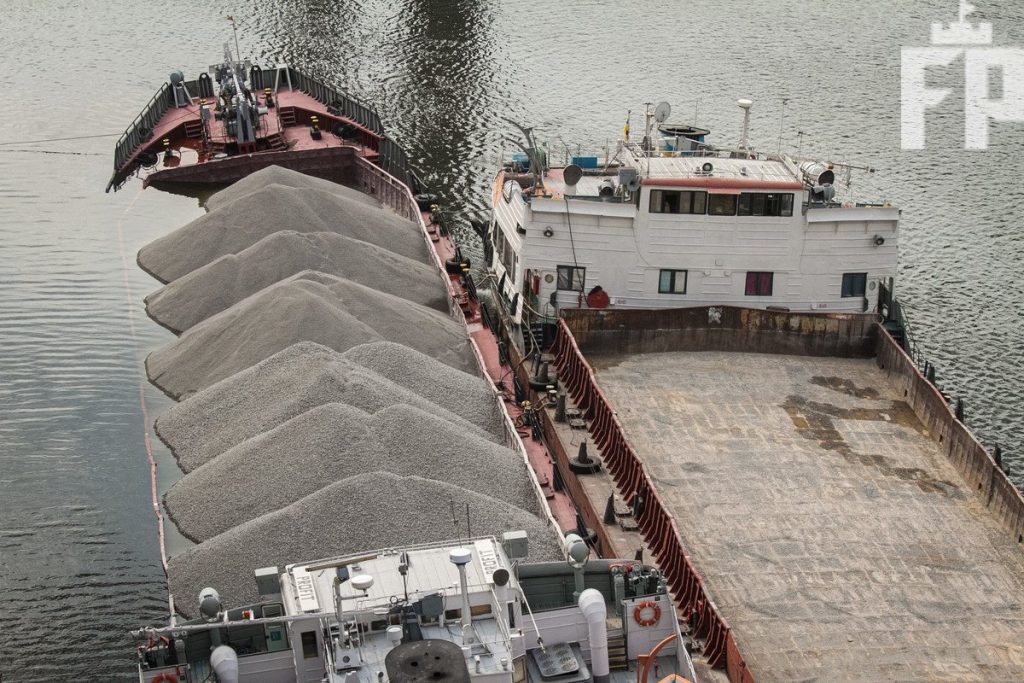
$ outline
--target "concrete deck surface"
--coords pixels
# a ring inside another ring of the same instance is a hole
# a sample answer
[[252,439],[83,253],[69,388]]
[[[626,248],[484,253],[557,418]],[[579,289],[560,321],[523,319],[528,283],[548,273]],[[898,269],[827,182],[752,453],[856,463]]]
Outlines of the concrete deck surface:
[[988,514],[872,360],[703,352],[590,358],[602,386],[677,523],[686,544],[757,681],[1024,681],[1024,553]]

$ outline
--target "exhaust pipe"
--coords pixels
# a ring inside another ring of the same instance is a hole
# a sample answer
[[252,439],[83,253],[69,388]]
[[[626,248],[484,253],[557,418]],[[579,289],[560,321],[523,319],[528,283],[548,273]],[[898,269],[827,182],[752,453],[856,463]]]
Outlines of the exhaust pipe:
[[591,667],[594,683],[609,683],[610,673],[606,624],[607,608],[603,595],[598,590],[590,588],[583,591],[579,594],[578,604],[587,622],[591,657]]

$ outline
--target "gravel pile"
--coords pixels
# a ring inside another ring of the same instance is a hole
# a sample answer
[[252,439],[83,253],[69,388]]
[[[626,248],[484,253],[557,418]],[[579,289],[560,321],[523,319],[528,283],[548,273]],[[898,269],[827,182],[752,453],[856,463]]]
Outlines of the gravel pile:
[[502,433],[500,413],[490,383],[475,374],[456,372],[450,367],[407,346],[391,342],[375,342],[354,347],[340,354],[345,358],[373,371],[464,418],[491,434],[498,435]]
[[419,227],[389,210],[344,197],[325,190],[269,185],[249,200],[229,203],[148,244],[139,251],[137,260],[140,267],[165,284],[225,255],[240,252],[269,235],[284,230],[293,230],[301,232],[333,232],[374,244],[419,262],[428,263],[428,252]]
[[[178,458],[179,466],[186,472],[192,471],[235,445],[273,428],[317,406],[332,403],[345,403],[372,414],[395,404],[407,404],[456,424],[466,431],[487,438],[495,438],[465,419],[376,373],[343,358],[329,348],[313,343],[301,343],[293,346],[244,371],[230,377],[180,403],[158,418],[155,425],[156,432]],[[453,375],[458,372],[449,368],[447,372]],[[453,395],[448,402],[459,399]]]
[[146,360],[147,373],[151,382],[173,398],[179,399],[243,370],[298,342],[313,341],[341,351],[369,342],[388,340],[404,343],[459,370],[473,371],[475,364],[464,329],[447,315],[401,298],[379,292],[345,279],[309,271],[305,271],[267,288],[193,327],[176,340],[150,354]]
[[[214,586],[230,607],[257,600],[253,571],[257,568],[274,565],[282,569],[286,564],[379,548],[443,541],[466,535],[466,510],[468,504],[472,535],[500,535],[509,530],[526,530],[530,540],[530,560],[554,560],[560,557],[556,533],[537,517],[504,502],[448,484],[416,477],[404,477],[382,472],[374,472],[341,480],[287,507],[239,526],[171,558],[168,570],[170,590],[176,597],[176,606],[190,616],[199,591],[206,586]],[[452,508],[456,511],[458,526],[453,525]]]
[[345,404],[328,404],[313,409],[281,425],[233,447],[176,482],[163,498],[169,515],[185,536],[199,543],[243,523],[282,508],[341,479],[373,471],[383,471],[404,476],[420,476],[475,491],[532,512],[538,512],[537,501],[521,458],[513,451],[468,434],[454,424],[407,405],[392,406],[371,415]]
[[334,233],[307,233],[282,230],[267,237],[241,252],[224,256],[177,279],[146,298],[146,310],[155,321],[176,333],[186,330],[272,284],[306,270],[316,271],[345,278],[363,285],[446,313],[448,309],[444,287],[432,266],[399,255],[382,247]]
[[295,188],[306,188],[326,191],[345,198],[356,200],[371,206],[380,207],[380,203],[372,197],[356,190],[336,183],[277,166],[270,166],[247,176],[214,194],[206,201],[205,206],[208,211],[216,210],[231,203],[263,192],[270,185],[278,185]]

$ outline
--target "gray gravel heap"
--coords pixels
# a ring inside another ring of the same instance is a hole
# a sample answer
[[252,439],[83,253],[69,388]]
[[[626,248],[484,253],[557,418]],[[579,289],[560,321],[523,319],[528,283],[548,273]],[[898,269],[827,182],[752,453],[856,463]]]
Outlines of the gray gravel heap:
[[[179,466],[186,472],[192,471],[234,446],[317,406],[335,402],[349,404],[371,414],[395,404],[408,404],[460,426],[463,430],[485,438],[497,439],[465,419],[372,371],[343,358],[327,347],[308,342],[293,345],[258,364],[218,383],[175,406],[157,419],[155,426],[157,434],[178,458]],[[455,377],[458,371],[448,368],[449,375]]]
[[346,278],[376,290],[444,312],[448,310],[445,291],[437,272],[432,266],[410,259],[378,246],[334,233],[312,233],[282,231],[270,235],[237,254],[226,255],[175,280],[146,298],[146,310],[155,321],[176,333],[186,330],[272,284],[306,270],[311,270]]
[[450,422],[408,405],[391,406],[371,415],[345,404],[328,404],[313,409],[269,431],[241,443],[177,481],[163,497],[169,515],[185,536],[198,543],[250,520],[286,506],[338,480],[367,472],[384,471],[404,476],[415,475],[459,486],[536,513],[539,508],[523,461],[515,452],[468,433]]
[[281,185],[286,187],[316,189],[323,190],[373,206],[380,207],[380,203],[372,197],[357,190],[329,181],[278,166],[270,166],[248,175],[226,188],[210,196],[204,205],[208,211],[216,210],[228,204],[261,193],[270,185]]
[[[498,537],[510,530],[526,530],[530,541],[529,558],[535,562],[560,559],[557,533],[536,516],[501,501],[448,484],[416,477],[404,477],[382,472],[372,472],[341,480],[287,507],[245,523],[170,558],[168,572],[169,584],[178,608],[191,616],[200,590],[207,585],[218,589],[228,608],[257,600],[253,571],[257,568],[276,565],[281,570],[286,564],[389,547],[444,541],[466,535],[466,511],[468,503],[473,536],[492,535]],[[454,507],[459,525],[453,526],[452,508]]]
[[151,382],[175,399],[194,393],[259,362],[299,341],[313,341],[341,351],[369,342],[387,340],[404,343],[458,370],[473,371],[475,364],[464,328],[447,315],[401,298],[374,290],[349,280],[311,271],[304,271],[267,288],[191,328],[178,339],[151,353],[146,360],[147,373]]
[[342,357],[365,367],[468,420],[496,436],[502,433],[500,413],[490,383],[476,374],[455,372],[450,367],[407,346],[391,342],[375,342],[354,347],[342,353]]
[[139,252],[137,260],[140,267],[165,284],[225,255],[242,251],[269,235],[284,230],[307,232],[334,232],[377,245],[411,259],[429,264],[427,248],[420,227],[390,211],[319,189],[288,187],[274,184],[248,199],[229,203],[200,217],[143,247]]

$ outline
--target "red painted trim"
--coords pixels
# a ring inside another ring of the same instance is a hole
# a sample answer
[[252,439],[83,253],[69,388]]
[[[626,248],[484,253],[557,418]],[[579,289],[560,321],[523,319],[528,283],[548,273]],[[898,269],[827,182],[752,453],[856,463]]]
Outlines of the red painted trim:
[[773,190],[803,190],[803,184],[797,181],[771,181],[752,179],[720,178],[715,177],[692,177],[688,178],[644,178],[642,184],[646,186],[677,187],[734,189]]

